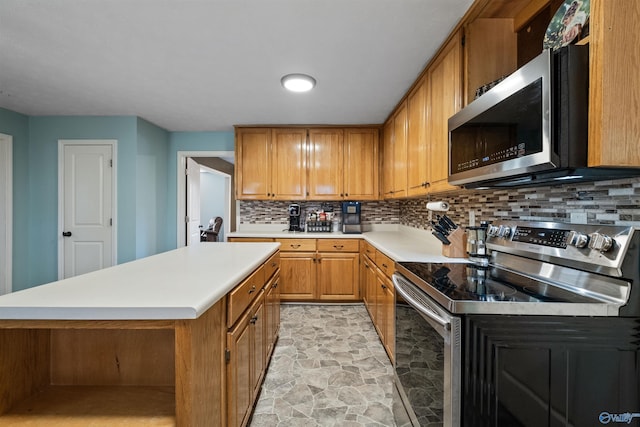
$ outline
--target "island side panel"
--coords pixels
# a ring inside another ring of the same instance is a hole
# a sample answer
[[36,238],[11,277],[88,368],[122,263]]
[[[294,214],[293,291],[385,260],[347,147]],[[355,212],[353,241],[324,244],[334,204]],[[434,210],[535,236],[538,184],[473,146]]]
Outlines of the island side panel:
[[177,425],[183,427],[224,427],[226,423],[225,410],[226,406],[224,349],[226,328],[226,298],[222,298],[197,319],[176,321],[175,337],[176,413]]
[[45,329],[0,329],[0,415],[6,413],[12,406],[42,389],[48,385],[50,373],[49,368],[49,356],[50,352],[49,331]]
[[157,386],[175,386],[174,330],[162,329],[155,330],[79,329],[60,329],[51,331],[51,384],[58,385],[134,385]]

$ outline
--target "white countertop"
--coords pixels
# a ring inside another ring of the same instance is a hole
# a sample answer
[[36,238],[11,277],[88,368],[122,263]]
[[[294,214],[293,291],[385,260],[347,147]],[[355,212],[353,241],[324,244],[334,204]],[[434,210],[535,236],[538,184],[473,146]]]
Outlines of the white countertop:
[[106,320],[161,319],[194,319],[206,311],[277,251],[279,243],[216,243],[210,242],[182,248],[71,278],[0,296],[0,319]]
[[442,255],[442,244],[432,235],[430,231],[398,225],[372,227],[371,231],[365,231],[360,234],[344,234],[340,232],[311,233],[301,232],[290,232],[282,230],[282,225],[255,226],[228,234],[228,237],[280,238],[352,238],[364,239],[386,255],[396,261],[435,262],[468,262],[463,258],[449,258]]

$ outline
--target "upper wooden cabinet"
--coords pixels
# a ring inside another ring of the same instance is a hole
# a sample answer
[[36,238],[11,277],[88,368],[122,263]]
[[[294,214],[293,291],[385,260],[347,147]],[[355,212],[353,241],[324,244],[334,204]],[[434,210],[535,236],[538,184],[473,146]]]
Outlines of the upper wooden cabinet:
[[345,199],[368,200],[377,200],[379,196],[379,141],[377,128],[336,128],[332,127],[316,128],[250,128],[237,127],[236,132],[236,194],[238,199],[277,200],[341,200]]
[[305,198],[306,184],[306,130],[281,128],[276,129],[266,128],[242,128],[236,130],[236,198],[241,199],[274,200],[299,200]]
[[382,149],[382,159],[381,163],[382,171],[382,189],[381,191],[383,198],[387,199],[392,197],[393,191],[394,153],[393,149],[394,127],[394,119],[392,116],[385,124],[383,128]]
[[309,160],[308,174],[309,176],[309,187],[307,197],[308,200],[320,200],[339,199],[343,198],[344,193],[343,188],[343,164],[344,160],[343,147],[343,141],[344,135],[342,129],[321,128],[308,130],[309,144],[308,152]]
[[588,154],[589,166],[640,166],[640,79],[638,70],[640,33],[636,30],[640,21],[640,2],[631,0],[591,0],[590,24],[591,28],[590,43],[589,146]]
[[247,128],[236,130],[236,139],[235,160],[236,166],[235,170],[236,176],[236,197],[239,199],[270,199],[272,194],[271,185],[271,129],[265,128]]
[[[302,129],[277,128],[272,130],[272,142],[271,146],[272,168],[271,174],[272,178],[272,198],[276,200],[301,200],[305,198],[306,194],[306,131]],[[245,169],[243,166],[243,173]]]
[[407,111],[406,102],[403,102],[390,120],[384,125],[383,148],[383,179],[383,194],[384,198],[401,198],[407,196]]
[[344,189],[345,199],[366,200],[375,200],[379,199],[379,132],[377,128],[347,128],[344,132]]
[[460,32],[451,39],[428,70],[429,88],[428,120],[429,168],[429,192],[434,193],[458,188],[448,184],[448,119],[461,109],[462,97],[462,41]]
[[408,196],[416,196],[428,194],[428,189],[430,177],[429,159],[430,155],[429,150],[427,119],[428,81],[424,77],[410,94],[407,100],[408,108],[407,154],[407,187]]

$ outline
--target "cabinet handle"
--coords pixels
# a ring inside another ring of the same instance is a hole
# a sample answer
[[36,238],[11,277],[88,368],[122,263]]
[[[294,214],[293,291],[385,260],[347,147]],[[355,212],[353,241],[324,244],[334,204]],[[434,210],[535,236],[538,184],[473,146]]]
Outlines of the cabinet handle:
[[257,315],[253,316],[250,320],[250,323],[253,324],[255,324],[257,322],[258,318],[258,316]]
[[347,193],[345,193],[345,197],[348,197],[350,195]]
[[276,261],[275,263],[274,261],[271,265],[271,267],[276,267],[277,265]]
[[300,247],[300,244],[290,244],[290,247],[294,249],[296,249]]
[[368,264],[365,264],[365,268],[368,269],[370,268]]
[[278,287],[278,283],[277,282],[272,285],[272,289],[274,289]]
[[256,291],[256,287],[254,284],[251,289],[247,292],[250,294],[254,293]]
[[387,286],[383,284],[381,285],[382,289],[387,289]]
[[383,265],[382,263],[383,268],[387,269],[389,267],[387,265],[383,263]]
[[344,246],[342,245],[333,245],[334,248],[338,250],[344,249],[343,248]]

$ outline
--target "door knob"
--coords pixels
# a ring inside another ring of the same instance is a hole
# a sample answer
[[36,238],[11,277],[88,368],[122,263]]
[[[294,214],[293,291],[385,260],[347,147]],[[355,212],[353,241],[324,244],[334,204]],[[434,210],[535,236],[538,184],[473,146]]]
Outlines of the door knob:
[[66,232],[62,232],[62,234],[64,237],[68,237],[72,236],[72,232],[68,231]]

